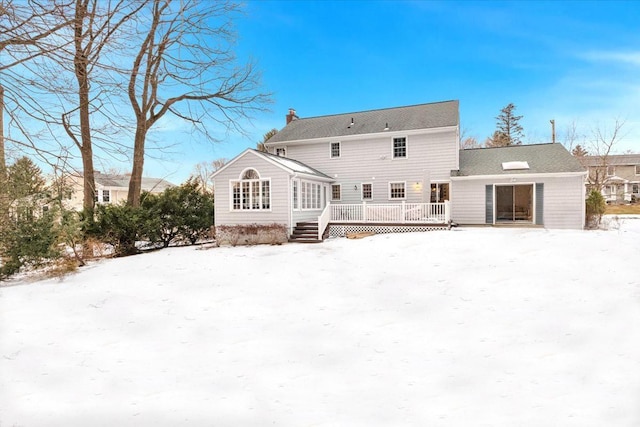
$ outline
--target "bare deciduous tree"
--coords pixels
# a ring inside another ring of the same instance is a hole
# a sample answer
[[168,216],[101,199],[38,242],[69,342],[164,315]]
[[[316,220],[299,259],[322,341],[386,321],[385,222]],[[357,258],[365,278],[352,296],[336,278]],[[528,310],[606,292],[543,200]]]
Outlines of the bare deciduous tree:
[[69,114],[63,114],[62,121],[66,132],[81,152],[83,168],[83,183],[84,191],[83,206],[85,210],[93,210],[94,204],[94,191],[95,187],[94,176],[92,130],[90,119],[90,107],[92,102],[90,90],[91,79],[90,74],[101,61],[101,54],[122,25],[134,16],[143,7],[144,1],[129,9],[128,1],[120,0],[102,10],[100,0],[76,0],[75,7],[75,16],[73,22],[73,34],[74,46],[73,55],[74,75],[77,81],[78,87],[77,91],[78,97],[77,111],[79,116],[79,122],[80,132],[78,136],[74,131],[69,121]]
[[132,206],[139,206],[145,153],[145,144],[148,132],[167,113],[189,122],[211,140],[215,140],[207,128],[215,124],[221,125],[227,130],[233,129],[243,132],[241,120],[247,119],[251,112],[261,108],[268,99],[268,95],[256,92],[259,84],[259,76],[252,63],[238,67],[232,46],[236,38],[232,30],[232,18],[239,10],[239,5],[226,1],[215,2],[188,0],[181,1],[161,0],[152,0],[145,12],[149,19],[132,66],[128,88],[128,95],[136,118],[132,170],[127,203]]
[[208,194],[213,194],[214,190],[213,179],[213,174],[227,163],[228,159],[224,158],[220,158],[210,162],[203,162],[196,164],[192,173],[191,174],[191,179],[198,184],[203,193]]
[[616,145],[624,136],[622,133],[625,121],[620,119],[616,119],[612,127],[608,128],[605,126],[597,126],[591,129],[591,137],[587,144],[588,150],[592,156],[596,158],[596,166],[591,168],[589,176],[590,183],[592,187],[598,190],[602,189],[607,179],[607,169],[609,165],[609,157],[614,150]]
[[[45,2],[31,0],[17,8],[10,34],[16,45],[8,45],[14,61],[2,70],[3,80],[10,85],[12,109],[10,113],[11,124],[20,136],[11,141],[31,150],[52,166],[56,164],[59,157],[68,157],[71,151],[79,149],[84,179],[84,209],[91,210],[94,205],[94,135],[100,132],[101,126],[91,119],[98,111],[109,129],[109,140],[104,146],[106,150],[123,151],[113,136],[123,120],[115,119],[117,108],[107,111],[116,88],[121,86],[116,77],[116,60],[112,57],[115,50],[113,45],[124,37],[121,29],[149,0],[131,2],[124,0],[105,1],[97,0],[52,0]],[[54,140],[54,146],[47,145],[45,132]],[[72,142],[71,148],[62,140],[68,136]],[[100,73],[107,75],[102,81],[97,78]],[[41,130],[35,130],[34,122],[39,123]]]
[[465,138],[461,140],[460,144],[462,149],[469,149],[482,148],[482,145],[478,142],[476,138],[472,136]]

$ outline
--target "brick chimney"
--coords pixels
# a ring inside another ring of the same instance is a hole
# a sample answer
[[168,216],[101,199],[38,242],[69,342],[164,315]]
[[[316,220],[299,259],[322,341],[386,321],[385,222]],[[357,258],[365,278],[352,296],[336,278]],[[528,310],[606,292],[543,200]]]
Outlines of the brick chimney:
[[295,109],[291,108],[290,107],[289,112],[286,117],[286,124],[288,124],[292,122],[294,120],[298,119],[298,117],[296,114],[296,113]]

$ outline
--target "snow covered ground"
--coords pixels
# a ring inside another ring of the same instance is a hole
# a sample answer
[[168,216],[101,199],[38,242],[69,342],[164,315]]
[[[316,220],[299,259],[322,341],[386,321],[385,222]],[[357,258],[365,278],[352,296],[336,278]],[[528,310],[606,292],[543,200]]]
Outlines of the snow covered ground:
[[200,250],[193,247],[169,249],[133,257],[98,262],[67,278],[0,287],[0,426],[581,426],[640,426],[640,218],[624,218],[605,231],[461,228],[448,231],[374,236],[359,240],[333,239],[321,244],[223,248]]

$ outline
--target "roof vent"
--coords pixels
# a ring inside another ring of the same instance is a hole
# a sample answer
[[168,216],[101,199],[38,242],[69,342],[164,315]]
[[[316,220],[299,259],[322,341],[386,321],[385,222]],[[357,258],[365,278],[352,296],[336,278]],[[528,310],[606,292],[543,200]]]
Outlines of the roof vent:
[[530,168],[527,161],[511,161],[509,162],[503,162],[502,165],[502,169],[506,171],[507,170],[527,170]]

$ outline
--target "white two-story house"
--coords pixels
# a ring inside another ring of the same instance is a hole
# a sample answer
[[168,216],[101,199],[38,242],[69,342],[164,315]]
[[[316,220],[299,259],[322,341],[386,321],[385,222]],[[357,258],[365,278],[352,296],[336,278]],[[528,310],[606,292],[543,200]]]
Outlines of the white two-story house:
[[[328,233],[338,236],[350,231],[370,231],[379,232],[424,230],[448,227],[460,212],[461,224],[478,224],[523,223],[564,228],[581,228],[584,223],[584,189],[570,197],[570,217],[555,222],[553,214],[545,218],[545,212],[555,213],[549,194],[555,197],[555,190],[545,196],[544,185],[549,185],[552,176],[566,184],[566,189],[583,189],[586,172],[563,147],[543,144],[527,149],[482,149],[482,166],[473,163],[478,156],[460,156],[458,100],[300,119],[292,109],[287,116],[286,126],[265,143],[268,152],[247,149],[214,174],[216,191],[215,225],[283,224],[292,236],[318,240]],[[467,166],[461,168],[461,159],[467,159]],[[456,198],[457,186],[464,196]],[[476,168],[477,175],[469,175],[468,171]],[[512,190],[509,198],[507,186]]]

